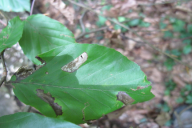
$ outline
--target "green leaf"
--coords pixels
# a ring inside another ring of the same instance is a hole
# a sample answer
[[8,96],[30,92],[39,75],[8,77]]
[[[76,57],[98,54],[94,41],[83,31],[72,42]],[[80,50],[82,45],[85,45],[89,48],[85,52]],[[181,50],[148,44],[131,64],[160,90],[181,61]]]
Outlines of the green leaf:
[[180,32],[185,31],[185,27],[183,26],[185,26],[185,22],[181,20],[178,20],[178,19],[172,24],[173,26],[173,30],[177,32]]
[[174,49],[172,50],[167,50],[166,53],[171,54],[172,54],[179,57],[181,54],[181,53],[178,49]]
[[170,110],[170,108],[167,103],[164,103],[162,106],[162,111],[167,112],[171,111]]
[[48,51],[59,46],[65,45],[68,44],[77,42],[75,41],[73,33],[67,29],[67,28],[57,21],[43,15],[39,15],[41,14],[37,15],[33,15],[27,18],[25,22],[24,23],[24,28],[23,35],[19,42],[23,50],[25,55],[36,64],[42,64],[34,57],[37,56],[37,55]]
[[170,108],[166,102],[164,103],[160,103],[155,106],[165,112],[169,112]]
[[174,23],[178,20],[176,18],[170,17],[169,19],[171,23]]
[[167,70],[170,70],[168,71],[172,70],[172,69],[175,64],[174,60],[169,58],[164,62],[165,67],[166,65]]
[[108,20],[104,17],[99,15],[98,18],[99,18],[97,22],[95,23],[99,26],[102,26],[106,24],[104,23]]
[[[47,116],[61,118],[78,124],[91,120],[97,119],[104,115],[120,108],[124,105],[122,102],[118,100],[116,95],[121,91],[126,93],[134,100],[133,104],[150,100],[155,96],[150,92],[152,86],[145,86],[151,84],[147,80],[145,75],[137,64],[129,60],[124,56],[118,52],[113,49],[94,44],[69,44],[71,45],[62,46],[51,50],[38,56],[45,61],[47,64],[25,79],[13,81],[14,91],[15,95],[24,103],[35,107],[43,114]],[[83,52],[87,53],[88,57],[87,61],[76,71],[71,73],[61,70],[61,66],[62,67],[70,62],[82,54]],[[43,96],[51,98],[52,96],[52,102],[57,103],[56,111],[48,104],[50,104]]]
[[142,21],[139,26],[144,27],[149,27],[150,25],[150,23]]
[[143,13],[139,13],[139,16],[143,18],[145,18],[147,16]]
[[191,104],[192,104],[192,95],[188,95],[186,101],[186,103]]
[[119,22],[123,22],[127,20],[126,19],[125,17],[119,16],[118,19]]
[[180,97],[176,99],[176,102],[179,103],[183,103],[184,101],[185,100],[181,97]]
[[160,29],[165,29],[167,26],[168,25],[163,22],[161,22],[159,23]]
[[189,85],[189,84],[185,86],[186,90],[188,91],[192,91],[192,85]]
[[38,114],[32,113],[22,112],[18,112],[20,113],[11,114],[13,115],[8,115],[0,117],[0,124],[1,128],[80,128],[80,127],[74,124],[64,120],[53,118],[43,116]]
[[185,31],[180,32],[182,33],[178,33],[180,34],[179,37],[182,38],[189,38],[191,35],[192,34]]
[[0,34],[0,52],[1,52],[5,49],[11,47],[18,42],[22,35],[23,29],[23,23],[18,16],[12,19],[8,22],[8,26],[3,29]]
[[187,27],[187,31],[190,33],[192,33],[192,24],[189,24]]
[[171,80],[170,80],[165,83],[166,89],[166,90],[173,91],[177,85],[176,83]]
[[142,19],[134,19],[130,21],[129,20],[129,25],[132,26],[136,26],[140,24],[141,20]]
[[164,34],[164,38],[172,38],[173,37],[173,33],[170,31],[165,31]]
[[184,88],[182,88],[180,92],[180,95],[184,97],[186,97],[186,89]]
[[188,54],[192,51],[192,47],[191,44],[187,44],[189,45],[185,45],[183,48],[183,53],[187,55]]
[[186,39],[181,42],[185,44],[190,44],[191,42],[191,40],[190,39]]
[[114,26],[115,31],[116,30],[121,30],[122,27],[116,24]]
[[9,11],[18,12],[30,11],[30,0],[0,0],[0,10],[6,11],[9,12]]
[[166,89],[164,92],[165,95],[170,95],[170,91],[172,90]]
[[171,127],[172,123],[172,120],[168,120],[164,125],[168,127]]
[[102,6],[102,11],[109,10],[114,6],[111,5],[107,5],[103,7]]

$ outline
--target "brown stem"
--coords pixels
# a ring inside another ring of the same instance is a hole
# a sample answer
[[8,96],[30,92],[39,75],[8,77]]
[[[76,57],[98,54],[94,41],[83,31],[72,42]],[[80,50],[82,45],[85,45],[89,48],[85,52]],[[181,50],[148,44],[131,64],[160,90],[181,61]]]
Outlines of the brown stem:
[[1,19],[0,22],[2,25],[7,26]]
[[7,81],[6,80],[7,74],[6,64],[5,66],[4,52],[5,51],[4,49],[1,53],[1,57],[3,66],[3,73],[2,77],[0,81],[0,88],[2,86],[3,82]]
[[85,15],[87,12],[87,10],[85,10],[82,15],[79,21],[82,29],[83,33],[85,33],[85,27],[83,21],[83,19]]
[[189,0],[170,0],[168,1],[161,2],[155,3],[145,3],[141,4],[143,3],[138,3],[138,5],[143,6],[153,6],[160,5],[169,4],[177,2],[187,2]]
[[35,0],[33,0],[31,7],[30,14],[31,16],[33,12],[33,8],[34,6]]

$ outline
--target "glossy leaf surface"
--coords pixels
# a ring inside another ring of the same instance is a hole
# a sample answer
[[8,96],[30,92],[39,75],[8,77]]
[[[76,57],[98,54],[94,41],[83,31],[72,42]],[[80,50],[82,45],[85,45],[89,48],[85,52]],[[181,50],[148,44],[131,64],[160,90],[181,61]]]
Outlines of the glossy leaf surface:
[[[155,96],[150,92],[152,86],[145,86],[151,84],[147,80],[145,74],[143,73],[138,65],[131,61],[121,54],[113,49],[112,49],[94,44],[78,44],[74,43],[69,45],[58,47],[38,56],[46,62],[46,65],[41,68],[28,77],[22,80],[17,79],[13,75],[12,80],[14,88],[14,92],[19,99],[26,104],[33,106],[39,110],[43,114],[47,116],[61,118],[65,120],[79,124],[87,121],[97,119],[104,115],[120,108],[124,105],[122,102],[118,100],[116,95],[121,91],[125,92],[134,100],[133,104],[150,100]],[[63,66],[69,63],[79,56],[86,51],[88,56],[87,60],[81,65],[79,69],[71,73],[60,70]]]
[[8,115],[0,117],[0,127],[3,128],[80,128],[80,127],[74,124],[60,119],[47,117],[37,114],[33,113],[21,112],[17,113],[11,115]]
[[12,19],[8,22],[8,26],[7,26],[1,31],[0,36],[0,51],[1,53],[4,49],[12,47],[12,46],[18,42],[22,35],[23,31],[23,23],[20,19],[19,17],[16,17]]
[[19,42],[23,50],[25,55],[36,64],[40,64],[40,60],[39,62],[35,57],[39,54],[41,54],[59,46],[66,45],[66,44],[75,43],[75,41],[73,33],[67,29],[67,28],[57,21],[43,15],[39,15],[41,14],[37,15],[34,15],[30,16],[25,20],[24,24],[24,28],[23,35],[20,41]]
[[30,0],[0,0],[0,10],[6,11],[9,12],[11,11],[16,12],[30,11]]

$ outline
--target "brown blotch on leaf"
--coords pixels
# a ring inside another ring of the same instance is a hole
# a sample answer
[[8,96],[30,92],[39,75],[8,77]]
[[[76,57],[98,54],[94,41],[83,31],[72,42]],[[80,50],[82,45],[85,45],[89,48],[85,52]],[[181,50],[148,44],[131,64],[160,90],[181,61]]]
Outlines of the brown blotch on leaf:
[[75,59],[69,63],[63,66],[61,69],[62,70],[66,72],[72,73],[73,72],[74,72],[87,60],[88,56],[86,52],[83,53]]
[[117,100],[121,101],[122,102],[126,105],[128,105],[134,102],[134,98],[133,100],[127,93],[121,91],[115,96],[117,96]]
[[57,116],[60,115],[62,115],[62,107],[60,106],[56,103],[54,103],[55,98],[51,96],[52,95],[48,92],[49,93],[44,93],[44,90],[39,89],[35,90],[37,91],[37,96],[47,103],[52,107],[55,112]]
[[17,77],[16,78],[17,81],[22,80],[31,75],[34,71],[34,69],[30,67],[25,67],[23,66],[21,67],[17,70],[18,71],[13,74]]
[[137,90],[143,89],[149,86],[139,86],[138,85]]

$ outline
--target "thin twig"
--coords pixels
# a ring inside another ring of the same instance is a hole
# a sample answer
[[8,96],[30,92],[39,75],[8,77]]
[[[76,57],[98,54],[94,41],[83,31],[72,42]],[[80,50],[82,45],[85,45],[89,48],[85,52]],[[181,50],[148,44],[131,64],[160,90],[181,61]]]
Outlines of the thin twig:
[[85,27],[83,21],[83,19],[87,11],[88,10],[85,10],[82,15],[79,21],[80,21],[81,29],[82,27],[82,32],[85,33]]
[[9,18],[1,11],[0,10],[0,15],[3,16],[4,19],[6,19],[6,23],[8,24],[8,20]]
[[180,118],[179,114],[175,111],[174,110],[174,114],[178,122],[178,124],[181,128],[183,125],[183,123]]
[[33,12],[33,8],[34,6],[35,0],[33,0],[31,7],[30,14],[31,16]]
[[179,127],[183,127],[184,124],[183,123],[180,118],[182,113],[192,108],[192,105],[189,106],[182,110],[179,114],[175,111],[174,110],[174,114],[176,117],[177,118]]
[[126,36],[121,33],[120,34],[120,35],[122,39],[126,39],[131,40],[138,43],[143,43],[143,42],[135,40],[136,39],[131,38]]
[[7,26],[7,24],[5,24],[1,19],[0,22],[2,25]]
[[185,111],[186,111],[192,108],[192,105],[189,106],[182,110],[179,114],[180,115]]
[[191,39],[192,37],[192,36],[188,36],[190,37],[182,38],[180,39],[183,41],[189,39]]
[[138,5],[143,6],[153,6],[160,5],[169,4],[177,2],[188,2],[190,0],[168,0],[170,1],[166,1],[155,3],[149,3],[143,4],[145,3],[141,4],[143,3],[138,3]]
[[6,64],[5,66],[4,52],[5,51],[4,49],[1,53],[1,56],[3,68],[3,75],[0,81],[0,88],[2,86],[3,82],[7,81],[6,80],[7,74]]
[[32,107],[29,105],[25,106],[25,107],[23,111],[24,112],[30,112],[30,111]]
[[[110,18],[105,16],[107,20],[111,21],[111,22],[116,24],[128,30],[134,34],[138,37],[141,38],[142,41],[147,44],[152,48],[167,56],[180,63],[192,69],[192,65],[191,67],[190,65],[183,62],[175,58],[168,54],[157,48],[142,37],[138,34],[136,34],[138,33],[134,31],[127,26],[126,26],[123,24],[122,24],[116,20],[114,20]],[[71,3],[86,9],[99,15],[104,16],[104,15],[99,12],[92,9],[84,5],[77,3],[72,0],[68,0],[70,3],[71,1]],[[138,42],[137,40],[136,42]]]
[[100,31],[106,30],[108,27],[101,27],[103,28],[96,29],[89,32],[85,32],[79,35],[76,39],[77,40],[84,36],[88,34],[94,33]]

